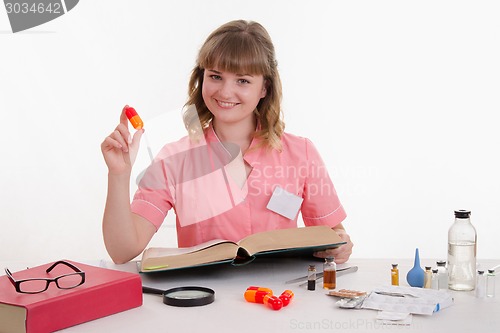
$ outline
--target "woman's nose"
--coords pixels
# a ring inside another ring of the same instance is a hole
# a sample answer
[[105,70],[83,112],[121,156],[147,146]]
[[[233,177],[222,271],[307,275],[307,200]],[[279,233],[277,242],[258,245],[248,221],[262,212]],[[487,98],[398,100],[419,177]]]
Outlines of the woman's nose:
[[230,98],[232,94],[232,85],[230,81],[223,81],[220,86],[219,90],[219,94],[221,98]]

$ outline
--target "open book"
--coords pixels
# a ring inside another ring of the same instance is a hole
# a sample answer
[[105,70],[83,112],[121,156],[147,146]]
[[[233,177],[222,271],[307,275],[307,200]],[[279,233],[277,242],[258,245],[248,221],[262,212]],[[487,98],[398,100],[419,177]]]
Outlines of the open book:
[[314,252],[336,247],[345,244],[334,230],[327,226],[313,226],[307,227],[274,230],[252,234],[237,242],[225,240],[214,240],[200,244],[196,246],[187,248],[149,248],[144,251],[139,269],[142,273],[168,270],[222,263],[242,264],[251,262],[256,256],[285,254],[292,255],[312,254]]

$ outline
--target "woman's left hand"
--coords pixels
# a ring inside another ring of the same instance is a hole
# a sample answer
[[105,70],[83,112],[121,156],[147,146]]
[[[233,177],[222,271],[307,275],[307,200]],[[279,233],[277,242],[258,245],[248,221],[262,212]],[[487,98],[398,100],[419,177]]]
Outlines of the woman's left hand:
[[352,253],[353,244],[349,236],[346,231],[342,228],[335,229],[334,229],[340,237],[342,241],[347,243],[336,248],[328,249],[324,251],[315,252],[313,256],[320,258],[334,257],[334,261],[338,264],[345,263],[349,258]]

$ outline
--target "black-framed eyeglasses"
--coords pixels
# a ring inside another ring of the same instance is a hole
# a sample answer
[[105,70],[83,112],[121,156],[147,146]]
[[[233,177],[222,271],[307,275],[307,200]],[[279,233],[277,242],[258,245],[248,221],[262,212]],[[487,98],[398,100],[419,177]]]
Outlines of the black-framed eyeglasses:
[[74,270],[74,273],[65,274],[52,278],[31,278],[19,280],[15,279],[9,269],[5,267],[5,271],[10,281],[14,286],[18,293],[34,294],[43,292],[47,290],[51,282],[54,282],[59,289],[71,289],[81,285],[85,282],[85,272],[84,272],[74,265],[66,261],[57,261],[46,270],[46,273],[51,272],[57,265],[62,264],[67,266]]

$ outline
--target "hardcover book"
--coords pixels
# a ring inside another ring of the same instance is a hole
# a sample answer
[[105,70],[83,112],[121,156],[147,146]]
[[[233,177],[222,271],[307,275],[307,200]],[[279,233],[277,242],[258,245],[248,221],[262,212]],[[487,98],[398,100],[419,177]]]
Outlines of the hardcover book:
[[[85,272],[85,283],[71,289],[59,289],[54,283],[50,283],[47,290],[42,292],[33,294],[19,293],[6,275],[0,276],[0,333],[48,333],[136,307],[142,306],[142,282],[139,274],[130,273],[93,266],[66,260]],[[72,273],[65,265],[57,265],[50,273],[45,272],[53,263],[43,265],[12,273],[13,279],[18,280],[37,278],[54,278],[63,274]]]
[[314,252],[337,247],[345,243],[330,226],[312,226],[298,228],[280,229],[257,233],[248,236],[238,242],[234,242],[226,240],[213,240],[190,248],[161,248],[155,247],[146,249],[143,253],[139,271],[144,273],[177,269],[222,263],[245,264],[260,256],[271,255],[298,255],[313,254]]

